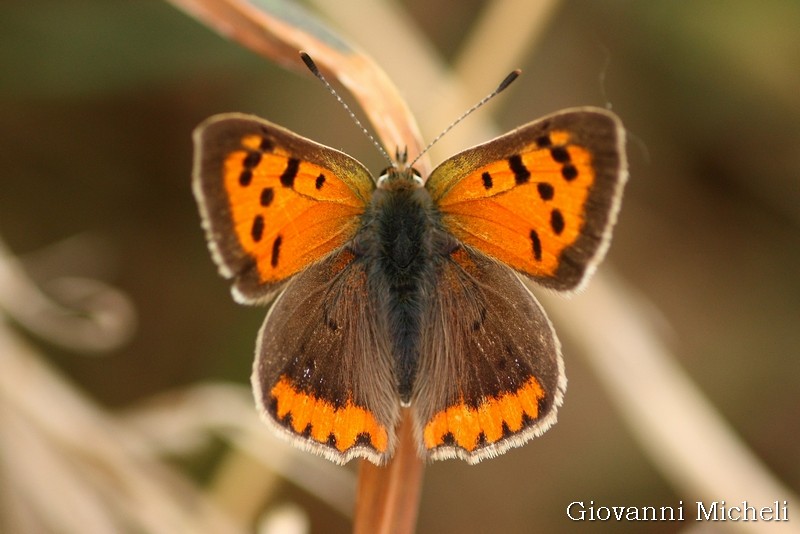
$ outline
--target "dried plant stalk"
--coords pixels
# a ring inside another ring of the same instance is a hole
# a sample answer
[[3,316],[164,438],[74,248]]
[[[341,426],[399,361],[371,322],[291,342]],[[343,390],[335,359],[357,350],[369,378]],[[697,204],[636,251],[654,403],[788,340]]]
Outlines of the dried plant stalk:
[[406,413],[398,429],[399,442],[395,455],[387,466],[380,467],[363,461],[360,468],[360,483],[356,499],[356,515],[354,519],[354,532],[358,534],[405,534],[414,532],[422,483],[423,470],[421,461],[416,452],[410,414]]
[[378,136],[391,154],[395,147],[407,147],[409,155],[418,154],[422,146],[419,129],[403,98],[383,70],[368,56],[349,44],[312,16],[297,5],[279,1],[213,0],[168,0],[211,28],[285,67],[304,72],[308,71],[298,56],[299,50],[308,53],[326,75],[339,81],[356,99],[368,117]]

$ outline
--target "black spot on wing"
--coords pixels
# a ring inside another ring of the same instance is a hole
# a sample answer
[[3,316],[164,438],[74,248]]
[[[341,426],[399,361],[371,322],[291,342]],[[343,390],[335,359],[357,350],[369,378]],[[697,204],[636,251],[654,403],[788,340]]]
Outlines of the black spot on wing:
[[554,187],[550,184],[545,182],[537,183],[537,190],[541,199],[546,201],[551,200],[554,196]]
[[256,215],[253,221],[251,229],[251,236],[255,242],[260,242],[261,238],[262,240],[265,225],[264,223],[264,219],[262,215]]
[[490,190],[493,186],[493,181],[491,176],[489,172],[484,172],[482,175],[483,185],[486,190]]
[[262,156],[261,152],[257,151],[249,151],[243,160],[244,169],[239,176],[239,182],[241,186],[246,187],[252,182],[252,169],[260,163]]
[[451,446],[455,445],[456,442],[454,434],[452,432],[448,432],[443,435],[441,440],[444,445]]
[[565,226],[565,222],[561,211],[557,209],[553,209],[551,212],[550,223],[552,229],[556,235],[560,235],[563,231]]
[[564,164],[561,172],[564,179],[568,181],[574,180],[578,175],[577,169],[574,165],[570,164]]
[[270,139],[266,137],[263,137],[260,144],[259,148],[264,152],[270,152],[274,149],[274,145]]
[[[523,428],[526,428],[532,425],[536,420],[529,415],[528,413],[523,411],[522,420],[522,424]],[[538,409],[537,413],[546,413],[541,410],[541,407],[537,404]]]
[[550,149],[551,156],[556,162],[561,163],[565,163],[569,162],[571,158],[568,151],[565,147],[561,146],[557,146]]
[[243,161],[244,168],[251,169],[257,166],[260,162],[262,158],[262,153],[259,151],[249,151]]
[[[293,416],[291,411],[289,411],[281,418],[279,420],[280,423],[287,427],[291,427],[292,426]],[[277,416],[277,411],[276,414]]]
[[374,448],[372,441],[371,435],[365,432],[361,432],[356,436],[355,445],[367,446],[373,448]]
[[534,257],[537,261],[541,261],[542,257],[542,246],[541,241],[536,230],[530,230],[530,237],[532,244],[532,250]]
[[267,187],[262,190],[260,198],[260,202],[261,206],[265,207],[269,206],[272,202],[274,198],[274,191],[272,187]]
[[479,330],[485,321],[487,315],[487,311],[485,307],[481,307],[479,318],[474,321],[472,325],[472,331],[474,332]]
[[279,261],[280,249],[282,241],[282,236],[278,235],[275,239],[273,243],[271,259],[271,264],[272,268],[277,267]]
[[531,174],[522,161],[522,157],[518,154],[510,157],[508,161],[510,170],[514,173],[516,184],[519,185],[527,183],[530,178]]
[[513,434],[512,433],[506,421],[502,421],[502,434],[503,438],[507,438],[511,436]]
[[337,441],[336,436],[332,433],[331,432],[328,436],[326,444],[331,447],[336,449],[336,445]]
[[295,158],[289,158],[287,162],[287,166],[283,173],[281,174],[280,179],[281,184],[285,187],[292,188],[296,177],[299,170],[299,160]]
[[334,331],[338,330],[338,323],[333,318],[328,316],[326,320],[327,325],[330,330]]

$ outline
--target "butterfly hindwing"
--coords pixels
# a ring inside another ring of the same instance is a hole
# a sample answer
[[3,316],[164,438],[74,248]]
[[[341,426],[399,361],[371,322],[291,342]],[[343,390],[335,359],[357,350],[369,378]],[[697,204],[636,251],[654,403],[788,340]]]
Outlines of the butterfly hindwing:
[[343,248],[294,277],[275,301],[260,332],[252,380],[257,404],[264,420],[300,447],[322,455],[338,463],[343,463],[354,457],[364,457],[377,464],[384,463],[392,453],[399,410],[394,376],[385,334],[378,323],[374,300],[369,297],[366,267],[348,248]]
[[239,114],[223,114],[209,118],[195,130],[194,192],[198,202],[212,253],[223,275],[235,279],[234,294],[241,302],[265,301],[287,279],[342,246],[353,237],[359,226],[360,218],[375,186],[370,175],[360,163],[345,154],[310,141],[257,117]]
[[624,129],[614,114],[596,108],[580,108],[560,112],[531,123],[486,143],[463,152],[447,160],[434,170],[426,185],[441,212],[443,226],[462,242],[483,252],[548,287],[563,290],[573,290],[582,285],[604,254],[619,205],[620,192],[626,178],[626,164],[624,154]]
[[420,366],[413,403],[417,426],[416,431],[423,453],[434,459],[458,457],[472,463],[498,455],[511,447],[519,446],[548,429],[554,422],[567,385],[558,341],[548,319],[536,300],[514,272],[479,252],[460,247],[438,266],[438,289],[431,299],[425,318],[427,325],[422,341]]

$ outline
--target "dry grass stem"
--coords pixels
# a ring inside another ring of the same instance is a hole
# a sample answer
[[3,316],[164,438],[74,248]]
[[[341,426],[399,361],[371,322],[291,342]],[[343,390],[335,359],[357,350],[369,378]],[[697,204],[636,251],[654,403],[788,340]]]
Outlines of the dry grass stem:
[[[151,398],[123,414],[123,421],[143,436],[152,454],[185,455],[205,444],[211,436],[217,435],[233,445],[233,449],[218,467],[212,483],[212,495],[215,500],[224,502],[233,497],[224,493],[230,488],[229,481],[235,479],[249,491],[261,496],[261,505],[274,488],[269,482],[278,482],[275,478],[264,474],[259,465],[300,487],[345,516],[351,516],[355,493],[355,478],[351,472],[334,465],[324,459],[298,451],[285,441],[279,439],[259,419],[253,407],[252,393],[248,387],[230,384],[211,383],[197,385],[174,392],[167,392]],[[245,478],[237,479],[246,465],[252,470]],[[246,507],[241,511],[250,516],[253,508]]]
[[[2,483],[8,486],[1,494],[9,496],[0,505],[12,511],[7,518],[37,524],[32,531],[85,532],[121,532],[133,529],[150,533],[191,532],[241,533],[235,524],[215,510],[195,485],[177,471],[141,452],[140,438],[75,389],[70,383],[46,365],[41,357],[0,321],[0,408],[0,456],[3,474]],[[15,531],[15,525],[6,524],[10,531]]]
[[[501,0],[486,3],[483,12],[471,30],[467,34],[452,68],[457,79],[472,92],[494,80],[500,80],[511,70],[524,63],[527,57],[535,52],[538,41],[559,5],[560,0],[542,0],[522,3],[517,0]],[[470,95],[472,99],[480,97],[479,93]]]
[[[102,353],[116,348],[127,342],[134,333],[136,321],[134,308],[127,296],[111,287],[96,280],[73,277],[64,277],[49,281],[50,295],[44,293],[28,276],[20,260],[11,254],[0,239],[0,308],[18,323],[36,335],[69,349],[89,353]],[[51,295],[58,297],[58,302]]]
[[358,493],[354,531],[358,534],[409,534],[415,531],[418,507],[422,487],[423,465],[417,454],[410,415],[406,413],[398,430],[399,444],[395,455],[387,466],[379,467],[367,462],[362,462],[360,469],[360,484]]
[[311,56],[322,71],[340,82],[356,99],[368,117],[378,136],[393,154],[393,147],[407,147],[410,155],[416,155],[421,149],[420,134],[415,121],[398,91],[384,71],[368,56],[357,50],[295,4],[284,2],[248,2],[241,0],[169,0],[174,4],[197,18],[208,26],[279,64],[306,73],[306,69],[297,53],[304,50]]

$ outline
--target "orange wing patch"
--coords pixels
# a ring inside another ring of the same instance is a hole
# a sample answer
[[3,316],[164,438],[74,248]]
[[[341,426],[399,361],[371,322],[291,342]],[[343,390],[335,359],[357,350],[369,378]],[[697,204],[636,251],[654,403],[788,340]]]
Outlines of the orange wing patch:
[[539,400],[545,398],[545,392],[535,377],[531,377],[519,390],[488,399],[476,408],[471,408],[465,403],[452,406],[436,414],[424,427],[423,436],[425,446],[429,451],[441,446],[450,447],[457,446],[471,453],[478,449],[498,442],[516,433],[520,432],[539,417]]
[[587,198],[596,178],[591,155],[586,148],[569,143],[570,137],[566,131],[552,131],[509,157],[486,164],[473,171],[444,192],[438,202],[445,227],[464,243],[474,247],[524,273],[534,277],[556,277],[562,252],[575,243],[584,227]]
[[353,404],[349,399],[343,407],[337,407],[325,400],[295,389],[285,376],[272,388],[271,393],[274,405],[269,408],[277,422],[290,431],[320,445],[326,445],[342,453],[355,446],[362,446],[372,448],[382,455],[388,451],[388,433],[386,428],[377,421],[371,412]]
[[280,281],[298,272],[326,254],[344,245],[356,233],[365,204],[344,182],[330,171],[319,166],[290,156],[261,136],[252,135],[241,138],[245,150],[232,151],[223,162],[224,186],[228,196],[234,231],[243,250],[255,259],[261,282],[267,283]]

